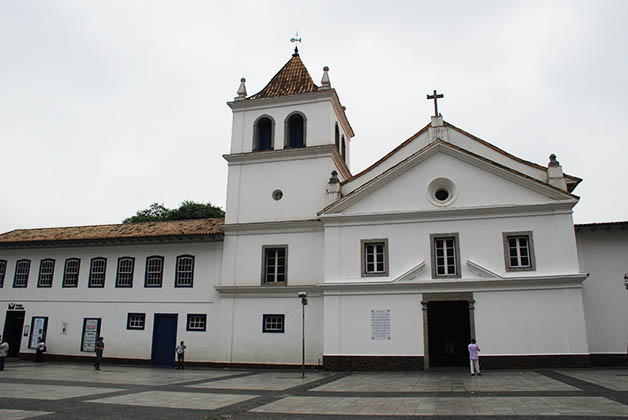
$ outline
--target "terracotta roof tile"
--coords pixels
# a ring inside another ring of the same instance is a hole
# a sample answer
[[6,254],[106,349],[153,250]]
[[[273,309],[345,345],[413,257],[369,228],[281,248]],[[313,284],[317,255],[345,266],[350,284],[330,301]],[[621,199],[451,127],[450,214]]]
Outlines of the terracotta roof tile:
[[144,238],[219,235],[223,234],[224,219],[207,219],[200,219],[121,224],[47,228],[25,229],[17,229],[0,235],[0,246],[5,245],[25,243],[34,243],[64,241],[107,240],[133,239]]
[[249,97],[248,99],[255,99],[284,96],[297,94],[314,92],[318,90],[318,86],[316,86],[298,54],[295,54],[279,71],[261,91]]

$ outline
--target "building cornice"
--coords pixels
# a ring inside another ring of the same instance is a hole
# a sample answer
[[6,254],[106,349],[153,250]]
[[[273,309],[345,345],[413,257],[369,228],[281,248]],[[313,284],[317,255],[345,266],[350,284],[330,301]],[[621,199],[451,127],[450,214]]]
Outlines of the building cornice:
[[425,210],[407,211],[397,211],[373,213],[356,213],[352,214],[336,213],[318,215],[320,219],[326,226],[358,224],[407,223],[437,221],[470,220],[475,219],[489,219],[507,217],[550,216],[561,214],[572,214],[572,208],[578,202],[574,200],[562,200],[543,203],[520,205],[503,205],[448,208],[438,208]]
[[215,290],[223,297],[235,296],[242,297],[258,297],[262,295],[265,297],[289,297],[294,298],[296,303],[298,293],[303,292],[307,292],[309,297],[316,297],[321,296],[321,291],[318,285],[303,285],[267,286],[220,286],[214,286]]
[[331,157],[344,178],[349,178],[351,174],[348,167],[341,157],[334,145],[318,145],[299,148],[293,148],[265,151],[228,154],[223,155],[223,158],[231,165],[235,164],[242,165],[257,163],[267,163],[287,161],[292,161],[304,159],[313,159],[323,157]]
[[317,219],[312,219],[308,220],[299,220],[285,221],[263,222],[240,223],[224,224],[223,226],[225,236],[232,236],[256,234],[267,234],[271,232],[291,233],[323,231],[323,225],[321,221]]
[[322,289],[324,295],[363,294],[393,294],[406,293],[413,294],[427,292],[467,292],[537,290],[574,288],[578,289],[582,288],[582,282],[589,276],[585,273],[535,276],[523,276],[493,279],[469,279],[425,280],[401,282],[362,282],[347,282],[321,283],[317,286]]

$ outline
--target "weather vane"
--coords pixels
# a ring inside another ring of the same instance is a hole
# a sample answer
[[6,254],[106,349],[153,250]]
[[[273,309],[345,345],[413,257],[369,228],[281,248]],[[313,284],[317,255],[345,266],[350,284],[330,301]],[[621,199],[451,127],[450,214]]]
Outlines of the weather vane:
[[294,56],[298,55],[298,48],[296,44],[297,42],[301,43],[302,41],[300,36],[299,38],[299,34],[297,29],[295,36],[290,39],[290,42],[295,44]]

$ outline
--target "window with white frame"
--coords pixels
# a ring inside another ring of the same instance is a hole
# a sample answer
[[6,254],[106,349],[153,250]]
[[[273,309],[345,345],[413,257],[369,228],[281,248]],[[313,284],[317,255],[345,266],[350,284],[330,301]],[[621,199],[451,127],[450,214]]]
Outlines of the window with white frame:
[[285,314],[263,314],[263,322],[262,331],[265,333],[284,333],[285,329]]
[[146,262],[145,283],[145,287],[161,287],[162,285],[163,269],[164,257],[158,256],[151,256],[147,258]]
[[287,274],[287,245],[281,246],[263,246],[263,262],[262,283],[267,285],[280,284],[286,284]]
[[432,265],[432,273],[433,277],[460,278],[459,248],[457,232],[452,234],[446,234],[430,235],[431,243]]
[[535,262],[532,235],[532,232],[528,231],[529,232],[509,232],[503,233],[504,248],[506,271],[531,271],[535,270]]
[[193,287],[194,257],[189,255],[185,255],[183,256],[178,256],[176,262],[175,287]]
[[38,287],[52,287],[54,269],[55,261],[54,259],[45,259],[40,261],[39,277],[38,282]]
[[80,260],[77,258],[70,258],[65,260],[64,275],[63,280],[62,287],[77,287],[78,283],[80,264]]
[[91,259],[89,282],[89,287],[104,287],[105,282],[106,266],[106,259],[101,257]]
[[19,288],[23,288],[27,287],[30,268],[30,260],[18,260],[16,264],[15,274],[14,279],[14,287]]
[[134,263],[134,257],[120,257],[118,260],[116,279],[116,287],[132,287],[133,283]]
[[0,260],[0,287],[2,287],[4,286],[4,282],[6,271],[7,261],[5,260]]
[[388,275],[388,257],[387,253],[388,243],[388,239],[373,239],[371,240],[361,240],[361,245],[362,253],[361,257],[362,267],[362,277],[375,276],[384,276]]
[[206,331],[206,327],[207,315],[205,314],[187,314],[187,331]]
[[144,330],[145,328],[145,313],[129,313],[127,319],[127,329],[132,330]]

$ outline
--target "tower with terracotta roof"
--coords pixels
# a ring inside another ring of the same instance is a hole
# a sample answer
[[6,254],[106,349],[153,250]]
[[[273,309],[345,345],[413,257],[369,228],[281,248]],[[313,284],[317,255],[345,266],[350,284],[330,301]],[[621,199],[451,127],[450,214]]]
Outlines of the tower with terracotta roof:
[[338,96],[329,81],[328,68],[324,68],[320,87],[315,84],[297,52],[290,59],[261,91],[247,97],[245,81],[243,77],[235,99],[228,103],[233,112],[233,123],[230,153],[224,156],[229,165],[226,210],[226,223],[275,222],[295,220],[311,220],[316,218],[316,213],[326,205],[327,195],[326,190],[330,174],[335,170],[340,181],[349,178],[350,140],[354,135]]

